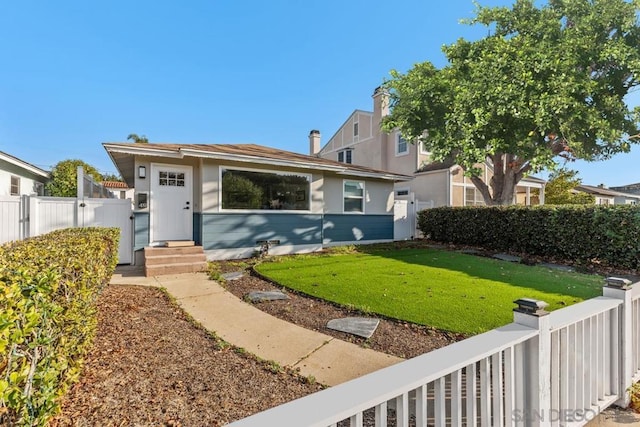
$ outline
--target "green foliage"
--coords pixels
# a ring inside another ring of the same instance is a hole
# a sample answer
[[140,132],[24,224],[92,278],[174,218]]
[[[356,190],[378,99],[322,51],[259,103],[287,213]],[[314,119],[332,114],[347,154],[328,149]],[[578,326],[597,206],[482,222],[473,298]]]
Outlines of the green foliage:
[[[463,39],[443,48],[449,63],[439,70],[429,62],[416,65],[405,74],[392,70],[390,79],[385,85],[391,96],[391,112],[382,126],[387,132],[398,127],[406,139],[421,142],[431,151],[434,161],[453,157],[482,193],[487,205],[512,203],[514,187],[520,179],[528,174],[556,166],[557,156],[595,160],[606,159],[619,152],[628,152],[631,143],[639,140],[640,108],[631,111],[622,98],[640,83],[640,27],[638,23],[639,1],[605,0],[590,2],[583,0],[550,1],[539,7],[531,0],[517,0],[512,7],[477,7],[476,17],[467,23],[485,25],[491,34],[473,43]],[[482,180],[478,165],[489,159],[495,173],[488,183]]]
[[263,194],[263,190],[249,179],[237,175],[230,171],[226,171],[223,175],[222,184],[224,190],[222,193],[222,208],[229,208],[260,209],[262,204]]
[[547,257],[576,261],[585,265],[604,265],[624,269],[640,269],[640,207],[625,205],[611,206],[563,205],[527,207],[520,206],[479,208],[475,207],[453,208],[446,207],[424,210],[418,214],[418,227],[425,235],[436,241],[473,245],[495,250],[520,252]]
[[545,189],[545,204],[550,205],[579,204],[595,204],[595,196],[587,193],[573,191],[577,186],[581,184],[581,180],[577,177],[578,171],[568,170],[563,168],[556,171],[551,175]]
[[0,425],[33,426],[45,426],[48,418],[57,411],[60,398],[79,375],[83,358],[89,349],[96,327],[95,299],[103,287],[108,283],[117,262],[119,229],[78,228],[57,231],[25,241],[15,242],[0,247]]
[[88,164],[81,160],[75,159],[59,161],[53,168],[51,172],[51,178],[50,182],[46,184],[46,189],[51,196],[60,197],[77,197],[77,167],[82,166],[85,174],[91,177],[94,181],[99,182],[103,180],[102,175],[98,172],[96,168]]
[[135,143],[145,143],[143,144],[149,143],[149,142],[148,138],[144,135],[142,135],[140,136],[134,133],[128,135],[127,140],[131,140]]
[[116,174],[108,173],[101,175],[101,181],[123,182],[124,182],[121,176]]
[[254,267],[259,273],[285,287],[368,313],[373,313],[463,334],[474,334],[486,331],[512,322],[513,301],[524,296],[549,302],[551,311],[601,294],[602,278],[598,276],[562,272],[449,251],[429,249],[377,249],[361,247],[365,252],[297,257],[282,257],[278,263],[264,263]]

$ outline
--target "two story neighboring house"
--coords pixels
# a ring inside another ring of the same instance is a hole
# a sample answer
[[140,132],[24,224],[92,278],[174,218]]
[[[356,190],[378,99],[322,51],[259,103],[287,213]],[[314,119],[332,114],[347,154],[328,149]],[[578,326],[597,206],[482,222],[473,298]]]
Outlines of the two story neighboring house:
[[0,151],[0,196],[44,195],[44,187],[46,183],[50,178],[50,173],[4,152]]
[[[380,129],[382,118],[389,114],[389,97],[385,91],[379,88],[373,93],[373,111],[355,110],[325,145],[321,148],[320,131],[314,130],[309,134],[310,154],[331,160],[374,168],[391,172],[413,176],[413,180],[406,182],[397,182],[395,186],[395,198],[418,202],[424,207],[484,205],[483,198],[469,178],[465,177],[462,168],[452,161],[433,162],[429,152],[423,145],[407,142],[397,130],[387,134]],[[533,177],[526,177],[519,182],[514,197],[514,203],[526,205],[544,204],[545,180]],[[489,164],[482,165],[485,183],[489,181],[492,172]]]

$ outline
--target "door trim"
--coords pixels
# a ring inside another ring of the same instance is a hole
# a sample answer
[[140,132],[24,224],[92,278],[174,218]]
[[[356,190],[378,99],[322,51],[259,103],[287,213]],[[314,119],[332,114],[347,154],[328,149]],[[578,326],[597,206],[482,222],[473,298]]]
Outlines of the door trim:
[[187,240],[193,240],[193,197],[193,178],[194,180],[193,166],[189,165],[161,163],[156,163],[152,162],[150,165],[150,173],[148,179],[150,179],[149,188],[149,242],[150,246],[158,245],[161,241],[156,241],[154,234],[154,217],[157,206],[156,198],[158,185],[156,182],[155,177],[157,170],[163,168],[179,168],[188,169],[190,177],[189,182],[185,186],[190,194],[191,208],[187,226],[188,226],[189,231]]

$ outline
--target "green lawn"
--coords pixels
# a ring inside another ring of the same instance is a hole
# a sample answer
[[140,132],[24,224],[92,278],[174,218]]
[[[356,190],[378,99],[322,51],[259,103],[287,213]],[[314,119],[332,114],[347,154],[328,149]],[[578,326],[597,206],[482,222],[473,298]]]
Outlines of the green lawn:
[[449,331],[467,334],[477,334],[512,322],[513,301],[522,297],[543,300],[550,304],[547,310],[553,310],[602,294],[603,277],[598,276],[564,272],[458,253],[431,249],[393,249],[356,253],[311,255],[276,258],[273,262],[262,263],[255,269],[260,273],[289,288],[344,305]]

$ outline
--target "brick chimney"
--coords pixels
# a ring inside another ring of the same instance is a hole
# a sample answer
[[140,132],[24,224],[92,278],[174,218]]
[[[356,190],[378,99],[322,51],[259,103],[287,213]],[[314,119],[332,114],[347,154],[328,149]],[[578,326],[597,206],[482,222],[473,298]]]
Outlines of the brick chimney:
[[316,155],[319,153],[321,146],[320,147],[321,141],[321,135],[319,130],[311,130],[309,136],[309,149],[310,155]]

